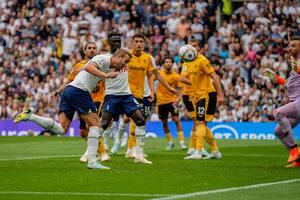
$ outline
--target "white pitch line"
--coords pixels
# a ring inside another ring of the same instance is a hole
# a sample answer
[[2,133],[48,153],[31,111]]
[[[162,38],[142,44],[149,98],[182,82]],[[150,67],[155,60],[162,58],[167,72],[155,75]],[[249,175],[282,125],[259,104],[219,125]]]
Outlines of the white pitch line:
[[171,196],[176,194],[147,194],[129,193],[99,193],[81,192],[45,192],[27,191],[0,191],[0,196],[1,194],[16,195],[54,195],[73,196],[115,196],[134,197],[154,197]]
[[49,156],[33,157],[26,157],[18,158],[14,158],[0,159],[0,161],[10,161],[25,160],[33,160],[44,159],[59,158],[77,157],[81,156],[79,155],[63,155],[59,156]]
[[154,198],[150,200],[167,200],[180,199],[193,197],[198,196],[204,196],[204,195],[220,193],[234,191],[242,190],[247,189],[257,188],[269,186],[276,185],[291,183],[300,181],[300,179],[294,179],[290,180],[287,180],[275,182],[271,182],[267,183],[257,184],[245,186],[228,188],[212,190],[207,191],[190,193],[186,194],[177,195],[166,197],[158,198]]
[[247,157],[288,157],[288,155],[280,155],[264,154],[222,154],[225,156],[237,156],[241,157],[239,156],[244,157],[242,156]]
[[[46,156],[34,157],[30,157],[14,158],[0,159],[0,161],[16,161],[21,160],[19,161],[26,160],[34,160],[45,159],[60,158],[77,157],[82,156],[80,155],[62,155],[60,156]],[[225,156],[231,156],[248,157],[287,157],[284,155],[277,155],[259,154],[222,154]]]

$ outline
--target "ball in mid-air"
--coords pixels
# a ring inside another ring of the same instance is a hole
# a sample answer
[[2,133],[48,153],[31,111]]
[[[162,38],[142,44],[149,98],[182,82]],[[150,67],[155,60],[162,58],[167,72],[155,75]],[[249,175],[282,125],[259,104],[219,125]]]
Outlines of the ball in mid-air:
[[197,56],[197,52],[196,48],[195,48],[191,45],[183,45],[179,50],[179,55],[180,59],[184,61],[185,62],[190,62],[194,60]]

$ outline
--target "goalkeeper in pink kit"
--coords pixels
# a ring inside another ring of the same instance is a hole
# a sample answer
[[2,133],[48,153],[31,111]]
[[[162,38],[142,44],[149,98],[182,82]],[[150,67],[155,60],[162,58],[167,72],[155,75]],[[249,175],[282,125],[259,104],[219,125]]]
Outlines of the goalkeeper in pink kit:
[[287,80],[285,80],[269,69],[264,69],[264,75],[272,80],[272,81],[282,85],[286,85],[287,89],[288,95],[290,102],[274,110],[273,113],[275,120],[278,124],[275,129],[275,133],[278,138],[289,151],[289,155],[287,168],[300,167],[300,160],[298,147],[295,141],[294,134],[292,129],[297,126],[300,121],[300,64],[300,36],[298,37],[292,37],[288,47],[290,57],[290,61],[291,71],[289,76]]

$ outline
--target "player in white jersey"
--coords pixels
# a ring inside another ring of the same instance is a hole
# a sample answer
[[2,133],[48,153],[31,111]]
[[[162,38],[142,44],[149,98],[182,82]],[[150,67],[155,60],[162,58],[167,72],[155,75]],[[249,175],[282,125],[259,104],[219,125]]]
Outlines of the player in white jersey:
[[145,136],[145,121],[141,111],[138,107],[139,103],[135,99],[131,93],[128,82],[128,72],[125,67],[118,76],[117,78],[113,79],[107,79],[105,83],[106,89],[105,87],[106,95],[104,100],[103,109],[101,123],[101,131],[104,132],[108,128],[110,123],[113,118],[118,118],[119,115],[124,113],[134,121],[137,126],[136,126],[135,130],[137,138],[136,156],[134,160],[135,163],[140,163],[151,164],[153,163],[145,159],[143,151]]
[[[89,128],[88,139],[88,168],[93,169],[110,169],[96,162],[96,156],[98,145],[98,139],[102,133],[100,131],[99,118],[97,114],[97,110],[93,102],[90,94],[98,84],[98,81],[104,78],[108,79],[117,77],[119,73],[114,70],[118,71],[125,67],[130,60],[131,56],[127,50],[119,49],[113,56],[101,55],[97,55],[87,63],[75,78],[63,91],[59,107],[58,123],[52,119],[43,117],[33,114],[32,109],[25,109],[22,113],[18,114],[14,117],[14,122],[17,123],[21,121],[32,121],[51,132],[62,135],[66,133],[73,118],[74,113],[77,111],[80,117],[85,121]],[[96,145],[94,143],[94,139],[96,139]]]

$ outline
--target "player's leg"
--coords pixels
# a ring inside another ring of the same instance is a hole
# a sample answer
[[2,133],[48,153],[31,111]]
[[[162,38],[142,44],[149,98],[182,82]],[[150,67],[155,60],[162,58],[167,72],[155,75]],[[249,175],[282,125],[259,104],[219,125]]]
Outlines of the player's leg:
[[[99,138],[98,151],[99,157],[97,157],[97,160],[100,160],[102,162],[109,161],[110,159],[110,157],[107,151],[106,145],[108,145],[105,143],[108,143],[108,139],[106,138],[105,137],[105,133],[104,131],[104,136]],[[96,102],[94,102],[95,105],[97,109],[97,115],[99,116],[99,120],[102,116],[102,102],[100,101]]]
[[40,116],[34,114],[30,108],[25,109],[22,113],[18,114],[14,117],[14,122],[17,123],[21,121],[31,121],[42,127],[47,131],[53,132],[53,133],[61,135],[64,135],[67,131],[69,127],[75,112],[73,108],[70,106],[69,97],[70,96],[72,95],[72,91],[71,91],[68,86],[63,92],[59,106],[59,112],[58,119],[59,123],[58,123],[54,120],[53,119]]
[[123,136],[126,131],[126,127],[130,120],[129,119],[129,118],[124,115],[120,119],[118,130],[115,136],[115,139],[114,144],[111,150],[112,155],[113,154],[117,153],[121,145],[121,141]]
[[180,142],[180,146],[182,150],[188,149],[187,148],[185,144],[184,138],[184,134],[183,132],[181,123],[179,119],[179,113],[177,107],[176,107],[171,104],[169,110],[172,116],[172,120],[173,120],[176,126],[178,134],[178,137]]
[[290,163],[298,159],[298,154],[299,154],[297,145],[294,138],[294,134],[292,128],[291,120],[292,119],[298,119],[300,116],[300,108],[299,101],[295,101],[297,102],[292,102],[285,105],[281,107],[276,109],[273,113],[276,121],[278,125],[275,130],[275,133],[278,138],[283,144],[290,152],[290,157],[289,155],[288,162]]
[[131,118],[130,120],[129,131],[129,135],[128,146],[127,151],[125,155],[126,158],[134,158],[136,154],[136,137],[135,132],[136,126],[133,120]]
[[136,101],[132,95],[127,95],[129,96],[123,98],[122,107],[126,115],[130,116],[131,120],[132,118],[136,125],[135,133],[136,135],[136,144],[137,142],[136,149],[136,156],[134,162],[139,163],[151,164],[153,163],[149,161],[144,158],[144,154],[145,134],[145,120],[140,109],[136,106],[138,106],[138,102]]
[[98,150],[99,140],[100,136],[103,134],[104,130],[103,128],[100,128],[99,120],[98,116],[96,112],[91,112],[93,113],[80,114],[80,116],[86,123],[89,128],[87,144],[88,146],[88,168],[91,169],[110,169],[96,162],[97,150]]
[[201,152],[204,147],[204,139],[206,135],[206,130],[205,115],[205,111],[207,99],[205,98],[203,98],[198,101],[195,102],[196,114],[196,121],[197,119],[195,126],[196,124],[195,139],[196,144],[195,147],[195,152],[191,155],[184,158],[186,159],[202,159],[202,155]]
[[184,104],[189,113],[190,118],[193,120],[194,124],[190,133],[189,149],[188,150],[187,155],[192,155],[194,153],[196,145],[195,135],[196,125],[196,114],[194,106],[192,101],[193,97],[190,95],[183,95],[182,98]]
[[163,125],[163,129],[166,137],[167,143],[166,151],[167,150],[172,150],[170,149],[174,148],[174,144],[172,138],[168,125],[169,106],[169,104],[165,104],[161,105],[158,105],[158,111],[159,117]]
[[[213,92],[208,94],[209,95],[207,101],[208,102],[206,106],[205,120],[206,122],[210,122],[213,120],[216,109],[217,103],[217,93],[215,92]],[[217,142],[216,142],[214,137],[210,129],[206,126],[206,132],[205,139],[207,143],[208,143],[211,149],[211,154],[206,158],[215,158],[220,159],[222,156],[218,148]]]

